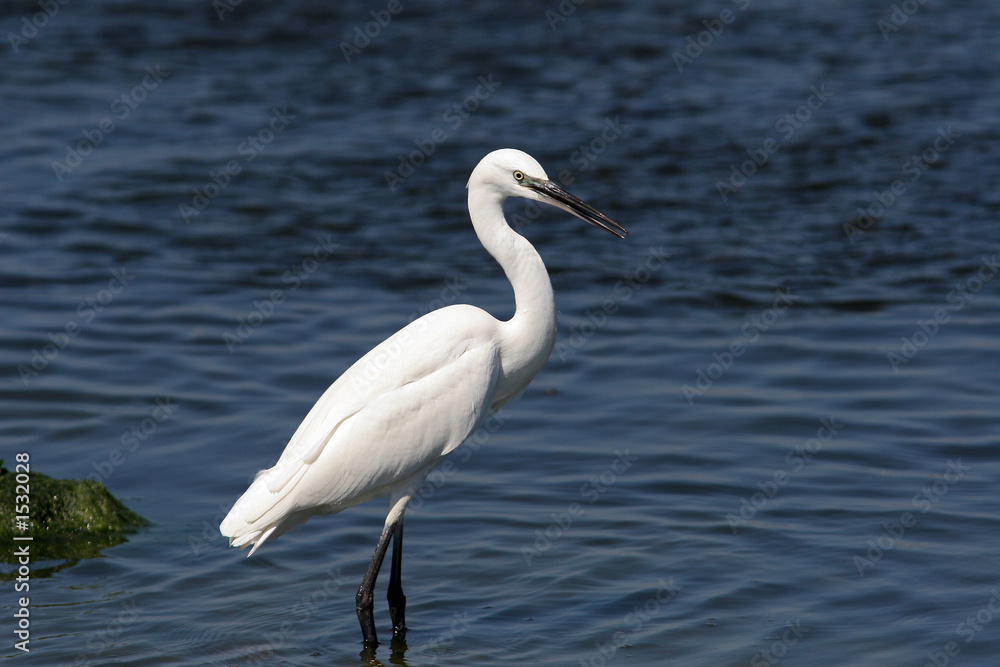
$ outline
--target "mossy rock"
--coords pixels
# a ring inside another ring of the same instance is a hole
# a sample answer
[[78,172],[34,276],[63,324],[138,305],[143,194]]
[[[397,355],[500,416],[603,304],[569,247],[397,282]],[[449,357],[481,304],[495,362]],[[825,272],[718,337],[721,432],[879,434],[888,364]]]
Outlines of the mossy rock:
[[[59,480],[34,471],[29,474],[28,530],[18,530],[15,516],[16,496],[22,494],[17,490],[16,474],[0,467],[0,539],[9,544],[29,544],[32,562],[58,560],[67,562],[54,568],[45,568],[51,572],[84,559],[98,556],[101,550],[125,541],[125,535],[149,524],[147,520],[133,512],[109,493],[104,485],[94,480]],[[17,563],[12,549],[6,549],[0,558],[0,562]],[[32,541],[14,542],[12,537],[30,534]],[[36,576],[44,576],[44,572],[35,570]],[[11,578],[2,573],[0,579]]]

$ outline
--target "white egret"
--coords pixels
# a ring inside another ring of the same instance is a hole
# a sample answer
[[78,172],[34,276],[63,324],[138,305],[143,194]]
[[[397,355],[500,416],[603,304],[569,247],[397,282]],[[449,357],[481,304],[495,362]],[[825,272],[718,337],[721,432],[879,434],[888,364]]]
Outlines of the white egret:
[[394,540],[388,599],[394,637],[405,636],[405,604],[400,575],[404,509],[431,470],[448,454],[464,442],[489,414],[520,395],[547,360],[556,340],[553,290],[543,261],[531,244],[507,225],[501,205],[507,197],[522,197],[554,205],[622,239],[628,233],[620,225],[549,180],[536,160],[519,150],[501,149],[488,154],[473,171],[467,185],[470,217],[481,244],[498,261],[513,286],[516,308],[511,320],[501,321],[471,305],[453,305],[425,314],[385,340],[344,372],[313,406],[272,468],[261,471],[221,523],[221,531],[236,548],[252,545],[250,556],[265,542],[303,523],[314,514],[332,514],[376,497],[390,495],[389,510],[373,556],[355,599],[365,647],[378,646],[373,616],[373,588],[390,540]]

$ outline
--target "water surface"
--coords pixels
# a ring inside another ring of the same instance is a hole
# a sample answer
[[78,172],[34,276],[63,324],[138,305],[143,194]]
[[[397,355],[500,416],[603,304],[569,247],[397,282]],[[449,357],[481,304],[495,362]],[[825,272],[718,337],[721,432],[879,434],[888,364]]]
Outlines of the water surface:
[[[23,450],[37,469],[55,477],[96,477],[154,525],[94,558],[31,581],[31,653],[14,649],[12,595],[3,600],[4,654],[37,665],[358,665],[361,639],[352,601],[385,515],[382,499],[306,525],[245,558],[218,534],[217,524],[257,470],[272,464],[308,409],[339,372],[414,316],[451,302],[472,302],[503,318],[514,309],[510,287],[467,223],[464,184],[479,158],[502,145],[528,150],[558,181],[626,226],[631,235],[620,242],[561,213],[508,204],[508,215],[539,249],[553,276],[561,332],[556,352],[522,399],[455,453],[408,513],[404,577],[410,628],[405,652],[379,647],[377,660],[412,665],[520,664],[853,665],[994,664],[998,648],[997,376],[1000,92],[995,41],[1000,15],[993,2],[923,3],[891,32],[892,2],[585,2],[563,18],[556,3],[406,5],[375,31],[383,4],[107,2],[63,5],[28,41],[0,49],[4,173],[0,244],[0,432],[7,465]],[[38,4],[6,3],[0,26],[17,35]],[[375,610],[383,641],[390,634],[382,580]],[[367,45],[346,55],[357,28],[374,33]]]

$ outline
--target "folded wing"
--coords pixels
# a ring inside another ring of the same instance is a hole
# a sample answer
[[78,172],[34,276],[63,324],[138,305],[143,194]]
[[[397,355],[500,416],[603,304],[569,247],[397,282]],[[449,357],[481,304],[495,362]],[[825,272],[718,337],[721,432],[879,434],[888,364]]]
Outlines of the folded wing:
[[[234,546],[254,545],[251,555],[264,541],[304,522],[312,514],[332,513],[390,492],[396,487],[425,472],[472,434],[488,413],[500,366],[497,344],[482,328],[468,328],[468,309],[489,317],[486,313],[468,307],[452,307],[437,311],[408,325],[357,362],[328,389],[305,418],[274,467],[261,472],[225,518],[220,528]],[[449,345],[442,345],[442,336],[452,339]],[[456,322],[464,323],[460,328],[449,325]]]

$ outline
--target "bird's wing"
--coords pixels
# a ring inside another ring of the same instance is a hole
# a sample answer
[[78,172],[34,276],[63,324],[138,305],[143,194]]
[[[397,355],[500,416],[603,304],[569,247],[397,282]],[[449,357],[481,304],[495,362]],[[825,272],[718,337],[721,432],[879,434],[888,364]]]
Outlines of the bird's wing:
[[480,424],[487,414],[499,371],[497,351],[493,346],[473,344],[458,353],[450,362],[425,376],[380,395],[352,416],[338,423],[335,433],[320,435],[326,442],[320,451],[315,447],[300,462],[300,466],[309,466],[308,481],[304,475],[295,493],[306,506],[345,506],[387,493],[393,486],[439,460],[464,442]]
[[305,417],[280,456],[279,462],[298,459],[311,464],[326,447],[330,436],[338,430],[341,423],[350,418],[379,398],[411,383],[417,382],[450,365],[471,347],[491,347],[496,322],[490,315],[473,306],[456,305],[431,312],[405,326],[371,350],[344,372],[324,393]]
[[[487,414],[499,372],[499,352],[492,336],[481,335],[482,329],[470,328],[464,332],[432,325],[429,331],[412,331],[413,340],[395,360],[395,371],[385,370],[390,377],[378,380],[378,389],[360,392],[354,384],[354,372],[371,353],[345,372],[312,409],[275,466],[261,473],[232,509],[221,527],[235,547],[257,542],[257,546],[273,534],[284,532],[283,522],[302,519],[303,513],[333,512],[390,492],[395,486],[420,472],[460,445],[476,429]],[[395,335],[371,352],[391,348]],[[435,341],[429,349],[418,344],[426,339]],[[358,393],[364,393],[364,402],[358,400]]]

